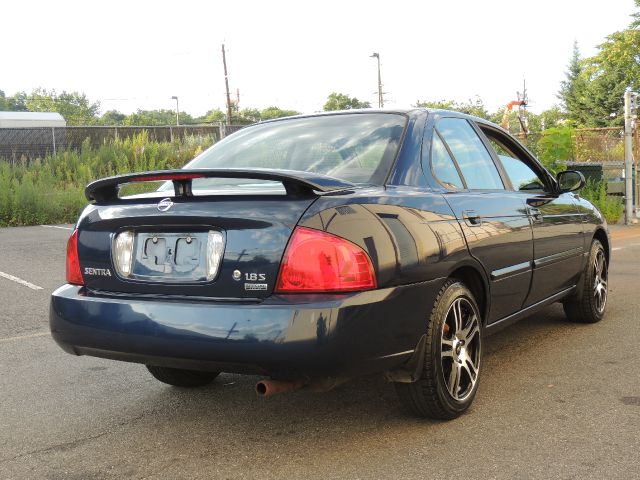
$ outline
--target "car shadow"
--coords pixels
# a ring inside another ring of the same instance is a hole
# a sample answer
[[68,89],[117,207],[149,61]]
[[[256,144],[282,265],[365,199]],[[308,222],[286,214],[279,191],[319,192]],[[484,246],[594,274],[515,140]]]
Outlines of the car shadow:
[[[164,405],[171,405],[173,423],[191,423],[194,417],[199,418],[199,422],[218,432],[241,430],[251,441],[266,441],[278,436],[295,436],[296,432],[308,432],[311,427],[317,434],[338,436],[345,435],[352,436],[353,432],[377,431],[381,428],[416,424],[416,418],[405,412],[395,394],[394,388],[379,375],[354,379],[328,392],[316,393],[304,390],[267,398],[258,398],[254,392],[255,384],[261,377],[229,374],[221,374],[211,386],[195,390],[181,389],[158,384],[145,399],[157,409]],[[544,357],[537,352],[545,338],[563,338],[562,334],[578,327],[566,321],[560,306],[553,306],[485,339],[484,380],[503,374],[503,365],[509,357],[525,355],[529,362],[545,362]],[[487,388],[482,385],[473,410],[482,396],[500,400],[500,395],[509,395],[500,389],[500,382],[493,381]],[[428,420],[417,420],[421,425],[437,425],[443,422]]]

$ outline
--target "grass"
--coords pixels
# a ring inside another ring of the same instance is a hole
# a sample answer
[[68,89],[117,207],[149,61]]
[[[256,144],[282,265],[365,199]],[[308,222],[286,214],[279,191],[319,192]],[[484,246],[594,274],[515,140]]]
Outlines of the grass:
[[211,138],[189,137],[181,142],[158,142],[149,140],[147,131],[126,139],[120,139],[93,149],[87,139],[79,151],[68,150],[28,162],[24,161],[14,164],[0,160],[0,226],[35,225],[53,223],[74,223],[87,201],[84,195],[84,188],[88,182],[107,176],[139,171],[179,168],[212,143]]
[[[107,176],[139,171],[179,168],[211,144],[211,138],[189,137],[181,142],[158,142],[149,140],[145,131],[128,139],[120,139],[93,149],[89,141],[85,141],[79,151],[68,150],[29,162],[13,164],[0,160],[0,226],[33,225],[55,223],[74,223],[87,201],[84,195],[84,187],[91,181]],[[623,213],[622,201],[606,196],[606,185],[602,182],[589,181],[580,194],[595,204],[610,224],[619,221]]]
[[620,199],[607,196],[606,185],[604,181],[596,182],[588,179],[585,187],[579,192],[581,196],[588,200],[596,206],[604,216],[608,223],[615,223],[620,220],[624,211],[624,207],[622,202]]

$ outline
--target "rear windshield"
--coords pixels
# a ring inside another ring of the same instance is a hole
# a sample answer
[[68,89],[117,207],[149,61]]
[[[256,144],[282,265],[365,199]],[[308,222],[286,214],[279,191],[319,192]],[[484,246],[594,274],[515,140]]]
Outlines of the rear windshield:
[[[384,181],[397,152],[406,122],[406,117],[400,114],[380,113],[358,113],[298,118],[272,122],[247,127],[217,143],[190,162],[185,168],[265,168],[294,170],[318,173],[361,184],[380,184]],[[266,186],[271,183],[247,179],[202,179],[197,188],[216,188],[223,185]]]

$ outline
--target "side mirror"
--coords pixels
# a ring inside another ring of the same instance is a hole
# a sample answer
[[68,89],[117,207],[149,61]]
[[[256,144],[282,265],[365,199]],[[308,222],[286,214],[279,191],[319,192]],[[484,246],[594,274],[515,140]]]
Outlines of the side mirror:
[[584,177],[581,172],[570,170],[566,170],[568,171],[563,171],[557,174],[557,181],[559,189],[563,193],[569,192],[576,191],[580,189],[585,186],[586,182]]

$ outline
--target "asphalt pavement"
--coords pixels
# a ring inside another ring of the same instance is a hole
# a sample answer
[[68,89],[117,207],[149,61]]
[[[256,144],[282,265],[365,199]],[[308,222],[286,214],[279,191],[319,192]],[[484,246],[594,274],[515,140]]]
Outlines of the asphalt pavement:
[[143,366],[66,354],[51,340],[48,331],[48,295],[64,281],[65,245],[72,226],[0,228],[0,479],[110,479],[115,478],[290,479],[475,478],[579,479],[640,478],[640,228],[616,228],[610,279],[611,290],[606,318],[596,325],[569,324],[557,304],[487,339],[481,383],[476,400],[467,414],[449,423],[412,418],[402,411],[392,386],[377,376],[358,379],[327,393],[296,392],[267,399],[257,398],[253,390],[258,377],[223,374],[209,387],[197,390],[175,389],[155,381]]

